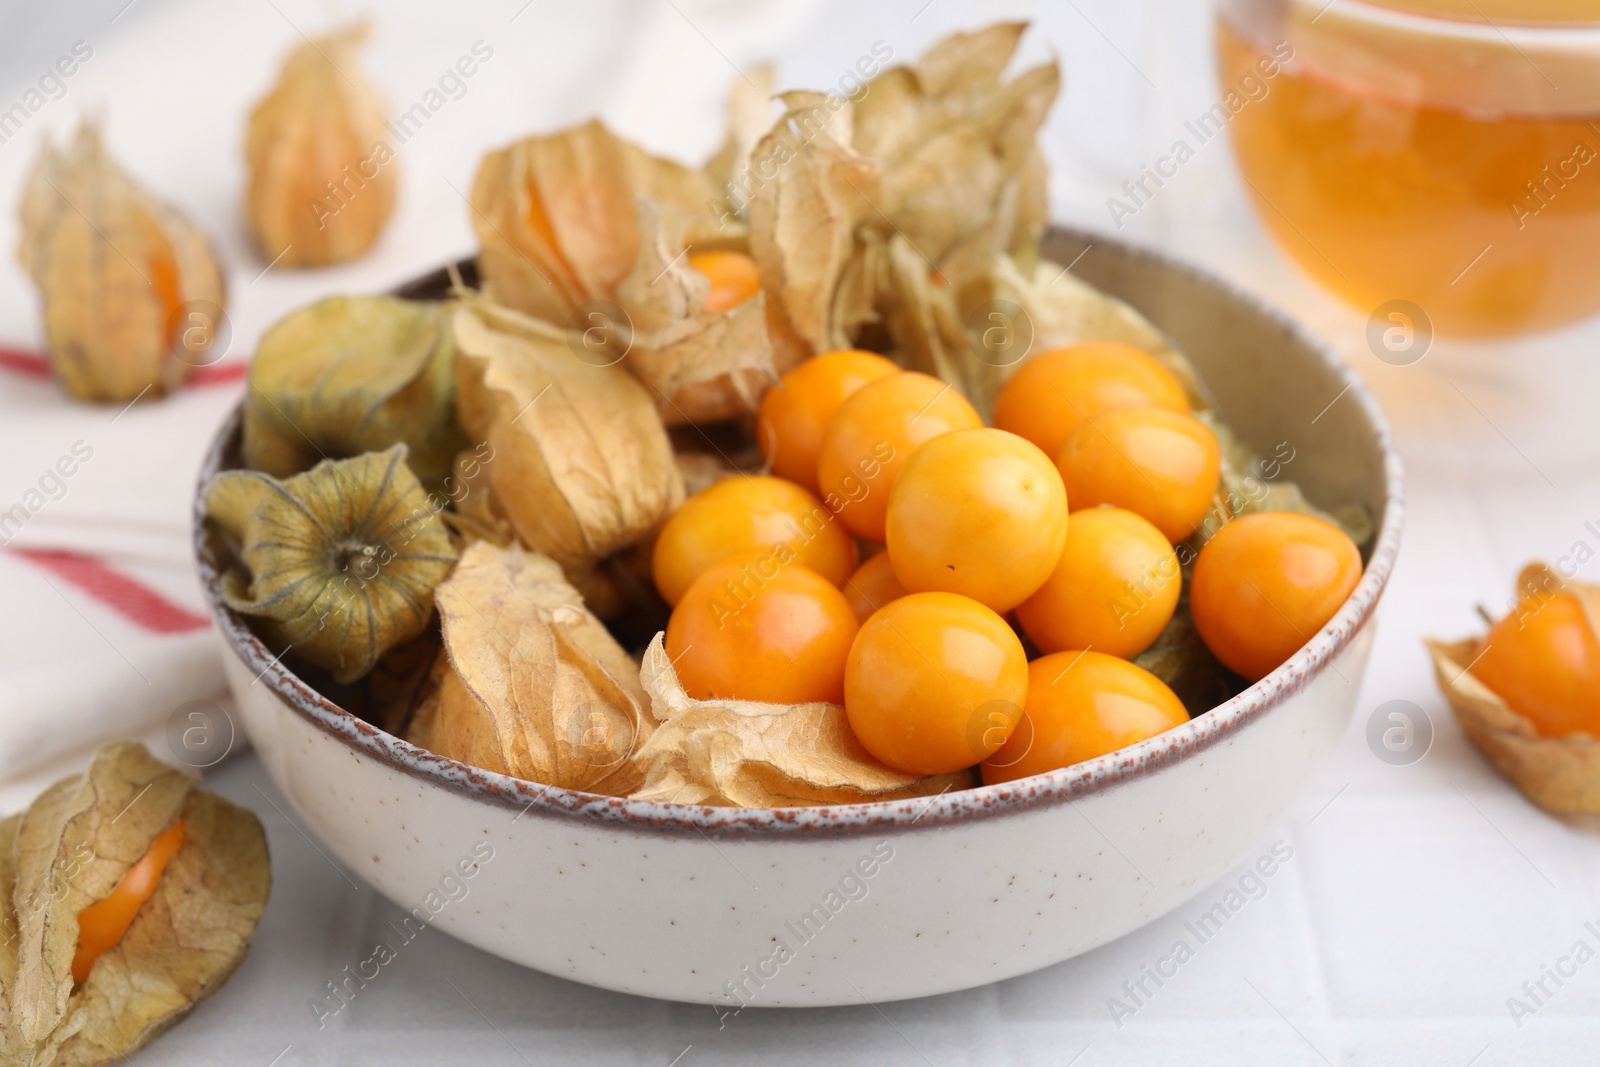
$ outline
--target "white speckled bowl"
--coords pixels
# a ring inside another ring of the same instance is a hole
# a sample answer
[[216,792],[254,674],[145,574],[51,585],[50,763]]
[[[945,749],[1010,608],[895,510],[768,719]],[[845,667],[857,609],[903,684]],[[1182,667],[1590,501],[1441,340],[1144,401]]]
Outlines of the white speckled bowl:
[[[1044,967],[1117,938],[1184,902],[1260,842],[1334,746],[1350,718],[1373,638],[1371,616],[1398,552],[1401,518],[1399,466],[1383,418],[1362,383],[1332,353],[1277,313],[1207,274],[1107,238],[1055,230],[1044,251],[1064,264],[1094,243],[1073,269],[1079,276],[1138,307],[1179,342],[1202,374],[1226,420],[1264,452],[1287,440],[1297,454],[1288,474],[1320,502],[1360,501],[1379,526],[1363,578],[1335,618],[1285,665],[1244,693],[1173,731],[1111,755],[1047,775],[918,801],[779,810],[680,807],[618,800],[522,782],[433,755],[357,719],[305,685],[222,604],[196,507],[197,552],[216,621],[231,651],[225,666],[248,733],[275,782],[332,853],[392,901],[475,946],[539,970],[610,989],[720,1007],[826,1005],[907,998],[964,989]],[[201,481],[231,464],[238,443],[236,418],[222,429]]]

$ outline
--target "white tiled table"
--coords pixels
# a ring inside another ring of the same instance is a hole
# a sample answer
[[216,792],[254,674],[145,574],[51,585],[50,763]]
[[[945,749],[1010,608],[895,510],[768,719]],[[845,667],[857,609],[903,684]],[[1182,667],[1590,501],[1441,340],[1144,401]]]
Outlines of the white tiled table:
[[[1436,345],[1416,366],[1383,366],[1364,346],[1365,317],[1335,304],[1293,271],[1251,216],[1223,143],[1209,143],[1122,233],[1208,265],[1284,306],[1332,340],[1375,389],[1396,427],[1408,470],[1408,526],[1356,718],[1347,739],[1290,816],[1229,876],[1172,915],[1095,953],[1027,977],[928,1001],[800,1012],[748,1011],[720,1030],[714,1010],[611,995],[517,968],[428,930],[322,1030],[307,1003],[344,967],[367,957],[399,912],[331,863],[293,821],[252,756],[214,773],[211,785],[263,815],[274,855],[275,892],[250,956],[227,987],[136,1060],[153,1064],[547,1063],[1040,1064],[1239,1063],[1480,1065],[1593,1062],[1600,1031],[1600,962],[1591,962],[1519,1027],[1506,1002],[1581,939],[1600,949],[1600,848],[1594,829],[1550,819],[1527,804],[1468,747],[1435,691],[1419,637],[1470,633],[1477,601],[1499,608],[1521,563],[1566,552],[1600,516],[1600,433],[1586,410],[1600,394],[1600,323],[1516,343]],[[325,274],[262,277],[236,218],[242,114],[300,28],[326,25],[324,7],[256,0],[227,11],[191,0],[146,0],[110,27],[109,14],[40,16],[12,48],[53,55],[59,39],[93,38],[98,54],[67,98],[32,121],[65,130],[77,107],[96,102],[111,111],[113,144],[137,172],[190,205],[232,263],[236,346],[245,346],[281,311],[327,290],[377,290],[472,247],[462,202],[479,150],[527,130],[599,114],[652,147],[698,157],[718,140],[718,100],[735,64],[777,56],[784,84],[826,84],[878,39],[907,59],[944,30],[1018,12],[1037,18],[1029,56],[1060,55],[1068,88],[1046,131],[1058,217],[1109,230],[1105,199],[1169,144],[1184,119],[1211,105],[1208,9],[1197,0],[1080,0],[1029,13],[1025,4],[908,0],[882,4],[697,3],[621,5],[512,0],[450,14],[390,5],[381,12],[370,64],[397,103],[410,100],[477,38],[496,48],[479,79],[407,148],[400,211],[375,256]],[[1278,840],[1294,853],[1268,886],[1119,1028],[1107,1004]],[[1421,762],[1399,768],[1377,760],[1363,740],[1367,715],[1388,699],[1414,700],[1433,719],[1435,744]],[[0,267],[0,337],[27,340],[38,329],[20,272]],[[0,205],[10,209],[28,152],[0,147]],[[4,219],[0,242],[14,244],[14,223]]]

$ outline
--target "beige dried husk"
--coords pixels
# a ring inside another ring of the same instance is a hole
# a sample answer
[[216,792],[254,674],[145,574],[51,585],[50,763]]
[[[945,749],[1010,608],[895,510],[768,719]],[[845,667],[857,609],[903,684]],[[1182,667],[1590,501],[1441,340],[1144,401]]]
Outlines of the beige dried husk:
[[[8,935],[0,949],[0,1053],[6,1063],[84,1067],[125,1060],[224,983],[242,959],[270,892],[270,868],[264,831],[254,815],[212,794],[193,790],[188,777],[152,758],[141,744],[115,743],[97,749],[86,772],[53,785],[22,814],[0,823],[0,931]],[[110,893],[159,834],[181,817],[187,837],[120,941],[95,962],[84,984],[74,987],[71,971],[81,910]]]
[[855,738],[842,707],[825,703],[781,705],[735,700],[696,701],[686,694],[666,654],[662,635],[657,635],[646,652],[640,674],[660,727],[640,749],[635,760],[644,772],[644,782],[632,798],[666,803],[750,807],[778,807],[865,802],[934,795],[973,784],[969,771],[920,778],[894,770],[874,759]]
[[[851,149],[852,105],[844,98],[811,92],[783,93],[784,113],[751,153],[750,169],[757,182],[748,207],[750,251],[760,269],[776,366],[781,373],[812,354],[851,346],[851,331],[872,303],[877,276],[853,267],[862,251],[858,231],[883,220],[875,203],[881,198],[882,166]],[[838,309],[855,309],[856,315],[840,314]]]
[[1028,263],[1047,215],[1046,168],[1036,135],[1060,88],[1059,72],[1054,61],[1028,70],[1007,82],[1003,77],[1028,23],[1010,22],[948,36],[929,49],[914,65],[891,68],[871,80],[857,99],[852,145],[856,152],[883,164],[882,195],[876,202],[895,233],[905,238],[926,264],[943,269],[945,258],[973,233],[1001,223],[1002,248]]
[[371,248],[394,209],[398,166],[386,136],[387,106],[355,61],[370,28],[362,23],[300,45],[285,62],[276,85],[252,110],[245,149],[248,180],[245,198],[245,217],[264,257],[282,266],[321,266],[354,259]]
[[417,638],[394,647],[382,656],[363,680],[359,691],[343,701],[344,706],[364,720],[391,734],[404,737],[422,708],[436,698],[447,663],[438,628],[429,626]]
[[720,212],[716,213],[719,233],[742,235],[745,212],[753,193],[755,180],[750,173],[750,160],[756,145],[769,132],[774,120],[775,72],[770,64],[756,64],[731,80],[727,104],[727,132],[722,145],[703,168],[706,179],[713,184],[720,196]]
[[[1481,649],[1482,638],[1450,642],[1426,638],[1438,683],[1463,731],[1498,770],[1535,804],[1554,814],[1600,814],[1600,739],[1581,733],[1555,738],[1541,737],[1531,721],[1511,707],[1471,673],[1470,668]],[[1543,564],[1531,564],[1517,579],[1520,596],[1561,590],[1578,597],[1591,630],[1600,636],[1600,586],[1562,579]]]
[[716,190],[702,174],[647,153],[612,133],[597,120],[559,132],[525,139],[487,154],[479,166],[471,197],[474,228],[480,242],[479,267],[498,298],[511,307],[562,325],[580,305],[593,300],[615,300],[619,288],[633,270],[642,243],[637,226],[637,200],[648,199],[676,230],[691,241],[716,232],[708,207]]
[[453,325],[457,348],[456,374],[461,417],[469,435],[492,448],[493,459],[483,465],[495,502],[526,546],[558,561],[574,584],[590,593],[590,577],[606,559],[646,536],[684,499],[683,485],[663,423],[646,388],[620,365],[596,366],[576,357],[561,330],[469,294],[454,314]]
[[727,311],[704,308],[711,283],[680,254],[686,243],[648,200],[640,199],[638,206],[639,253],[633,270],[618,290],[618,301],[633,323],[632,345],[625,357],[628,368],[653,392],[667,424],[721,421],[754,411],[764,388],[779,375],[768,338],[766,296],[762,291]]
[[436,752],[485,769],[548,785],[625,796],[643,780],[629,757],[655,728],[635,663],[585,605],[553,559],[515,547],[502,549],[482,541],[468,548],[454,574],[435,591],[450,668],[443,676],[437,701],[423,707],[409,739]]
[[483,539],[503,548],[517,541],[516,530],[494,492],[489,473],[494,454],[491,445],[482,441],[476,449],[462,451],[457,455],[447,487],[453,510],[442,512],[441,516],[454,534],[459,548]]
[[63,153],[47,139],[26,181],[20,208],[21,239],[17,256],[39,289],[48,351],[54,370],[70,394],[84,400],[126,403],[146,392],[159,396],[178,387],[194,367],[210,361],[207,352],[220,330],[225,298],[223,276],[205,236],[179,211],[159,201],[128,177],[107,154],[98,125],[85,121]]
[[328,298],[290,313],[265,331],[251,363],[242,430],[242,458],[247,467],[281,478],[305,471],[323,459],[340,459],[383,450],[401,442],[408,446],[407,462],[422,483],[437,491],[466,442],[456,415],[453,357],[448,308],[440,304],[374,296]]
[[227,606],[250,618],[268,643],[331,672],[337,682],[350,682],[365,676],[388,650],[420,635],[433,615],[433,589],[448,573],[458,557],[439,515],[440,504],[426,494],[405,462],[405,445],[347,460],[330,460],[282,482],[255,471],[230,471],[215,477],[205,492],[207,516],[240,564],[223,573],[222,593]]
[[[652,156],[593,121],[564,131],[527,139],[485,156],[472,193],[473,223],[481,244],[479,268],[498,301],[586,338],[597,323],[624,336],[607,339],[607,351],[641,378],[669,422],[714,421],[751,410],[764,382],[774,374],[763,325],[765,301],[762,294],[724,313],[703,308],[710,283],[680,256],[687,247],[743,247],[738,228],[728,229],[719,190],[704,173]],[[623,321],[613,325],[609,311],[595,311],[594,301],[620,307]]]

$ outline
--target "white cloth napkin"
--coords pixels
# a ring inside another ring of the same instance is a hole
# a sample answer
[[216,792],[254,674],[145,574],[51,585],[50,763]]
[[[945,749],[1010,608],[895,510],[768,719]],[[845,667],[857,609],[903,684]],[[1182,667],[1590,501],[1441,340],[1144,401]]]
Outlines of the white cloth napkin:
[[0,631],[0,813],[15,808],[100,742],[127,736],[144,737],[157,754],[170,758],[162,733],[166,719],[188,699],[226,700],[216,637],[199,597],[187,528],[196,470],[206,443],[241,390],[239,375],[208,371],[199,383],[168,399],[144,398],[128,407],[82,405],[69,399],[29,353],[7,349],[0,361],[0,588],[5,590]]

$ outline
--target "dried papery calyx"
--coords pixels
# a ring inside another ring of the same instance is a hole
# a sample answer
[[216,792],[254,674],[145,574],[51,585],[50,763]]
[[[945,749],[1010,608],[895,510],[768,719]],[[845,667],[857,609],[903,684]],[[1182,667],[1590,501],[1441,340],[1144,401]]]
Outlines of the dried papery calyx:
[[842,706],[823,703],[784,705],[735,700],[698,701],[686,695],[658,634],[646,652],[640,674],[660,726],[635,756],[645,780],[632,798],[666,803],[750,807],[771,807],[850,803],[933,795],[973,784],[967,771],[925,777],[893,770],[872,757],[854,736]]
[[553,323],[564,324],[581,305],[595,300],[616,301],[618,288],[634,269],[640,245],[635,206],[641,197],[651,202],[673,230],[692,243],[717,232],[709,207],[717,193],[710,181],[701,173],[659,158],[616,136],[597,120],[564,131],[528,138],[487,154],[480,165],[471,195],[472,221],[481,245],[478,265],[497,299],[511,307]]
[[591,612],[552,559],[517,547],[502,549],[481,541],[468,548],[454,574],[436,590],[449,666],[436,700],[425,706],[409,737],[413,742],[451,758],[534,782],[623,796],[640,785],[641,775],[629,757],[656,727],[633,660]]
[[669,225],[647,200],[639,200],[640,251],[633,271],[620,287],[618,297],[633,326],[633,342],[626,356],[626,365],[655,395],[665,423],[676,424],[726,420],[754,411],[762,391],[778,376],[768,338],[765,294],[760,291],[725,311],[706,306],[710,281],[681,253],[685,246],[680,232],[669,232]]
[[748,207],[751,252],[760,267],[763,289],[769,294],[768,315],[776,365],[780,373],[807,356],[853,343],[835,314],[835,306],[861,303],[840,297],[841,284],[872,285],[877,280],[848,270],[858,253],[857,230],[865,224],[881,225],[882,218],[875,205],[881,197],[882,166],[851,149],[853,110],[848,100],[811,92],[789,92],[781,97],[786,111],[751,153],[751,169],[760,176],[773,175],[758,185]]
[[421,634],[432,616],[434,587],[447,575],[458,557],[439,514],[441,502],[427,495],[405,462],[406,447],[398,444],[384,452],[324,462],[307,472],[282,481],[252,470],[221,473],[205,491],[206,514],[240,563],[223,575],[223,598],[230,608],[251,618],[268,643],[329,671],[337,682],[351,682],[366,675],[386,651]]
[[211,346],[224,332],[224,283],[215,256],[204,235],[180,211],[159,201],[126,175],[106,151],[98,125],[86,121],[63,152],[47,140],[26,182],[20,210],[21,239],[17,256],[40,291],[48,352],[54,370],[68,391],[78,399],[125,403],[145,394],[161,395],[177,388],[194,368],[212,361]]
[[703,247],[743,252],[739,227],[728,229],[720,193],[705,174],[650,155],[595,122],[525,140],[485,156],[475,182],[472,201],[474,225],[481,242],[480,268],[497,301],[569,330],[576,345],[598,335],[625,335],[586,355],[592,362],[622,362],[646,383],[668,422],[710,421],[749,412],[771,371],[761,294],[725,311],[706,307],[709,281],[686,261],[685,250]]
[[319,266],[347,261],[365,253],[374,243],[391,214],[396,196],[397,166],[385,129],[387,107],[355,61],[369,31],[364,22],[298,46],[285,63],[275,86],[252,110],[246,144],[248,179],[245,202],[246,219],[264,257],[282,266]]
[[[85,773],[57,782],[20,815],[0,822],[0,968],[0,1060],[6,1063],[93,1066],[123,1061],[223,984],[243,957],[270,893],[270,866],[263,828],[254,815],[192,785],[188,777],[152,758],[142,745],[118,742],[97,749]],[[109,898],[134,891],[123,878],[176,829],[181,844],[167,855],[153,886],[147,886],[112,943],[99,946],[80,981],[73,976],[86,951],[80,923]]]
[[1011,22],[948,36],[934,45],[913,65],[890,68],[869,82],[857,99],[852,147],[883,165],[881,212],[927,262],[942,267],[944,258],[970,233],[1000,220],[1004,233],[1003,248],[1028,263],[1047,217],[1047,171],[1036,136],[1060,88],[1059,72],[1054,61],[1030,69],[1007,81],[1004,77],[1027,23]]
[[727,104],[728,127],[723,144],[703,168],[706,177],[716,188],[723,210],[717,217],[720,232],[739,233],[750,200],[759,179],[750,173],[751,156],[757,144],[769,131],[774,120],[775,72],[770,64],[759,64],[749,68],[731,80]]
[[[1532,802],[1554,814],[1600,815],[1600,731],[1595,728],[1593,676],[1595,638],[1600,637],[1600,585],[1565,578],[1546,564],[1532,563],[1520,573],[1512,612],[1485,636],[1457,641],[1425,640],[1433,661],[1438,687],[1448,700],[1458,724],[1484,756]],[[1504,658],[1497,664],[1486,662],[1491,653]],[[1551,719],[1552,711],[1567,721],[1559,725]],[[1498,690],[1491,688],[1486,679],[1495,680]]]
[[571,582],[589,594],[588,579],[607,558],[630,547],[654,529],[683,500],[683,484],[656,403],[642,384],[621,365],[593,365],[575,355],[561,329],[495,305],[479,296],[467,296],[453,315],[460,410],[469,436],[490,446],[493,458],[482,465],[496,501],[524,545],[559,562]]
[[340,459],[383,450],[401,442],[408,447],[407,461],[423,484],[439,490],[456,456],[467,444],[456,415],[452,336],[447,306],[380,296],[328,298],[287,315],[264,333],[251,364],[243,421],[242,455],[246,466],[282,478],[307,470],[321,459]]

